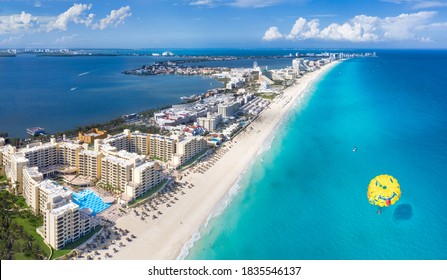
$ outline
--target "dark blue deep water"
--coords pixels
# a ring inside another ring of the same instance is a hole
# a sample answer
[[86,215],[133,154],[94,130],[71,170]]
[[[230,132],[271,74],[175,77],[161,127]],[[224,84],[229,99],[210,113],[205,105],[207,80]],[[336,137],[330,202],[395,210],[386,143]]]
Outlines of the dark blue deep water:
[[180,96],[202,93],[209,89],[219,87],[223,85],[216,80],[202,77],[170,76],[139,76],[123,75],[121,71],[139,68],[144,64],[152,64],[156,58],[147,57],[117,56],[63,57],[39,57],[32,55],[20,55],[16,57],[6,57],[0,58],[0,131],[9,132],[10,136],[26,137],[26,128],[36,126],[44,127],[48,133],[69,129],[73,129],[79,126],[105,121],[116,118],[122,115],[142,111],[146,109],[173,104],[180,103]]

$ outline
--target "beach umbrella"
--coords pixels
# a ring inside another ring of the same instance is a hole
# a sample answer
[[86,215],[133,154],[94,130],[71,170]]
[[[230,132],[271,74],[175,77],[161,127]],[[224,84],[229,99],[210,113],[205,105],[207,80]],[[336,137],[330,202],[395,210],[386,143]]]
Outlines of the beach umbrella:
[[391,205],[396,203],[401,197],[401,193],[400,186],[397,180],[392,175],[382,174],[372,179],[368,187],[367,196],[370,204],[376,205],[380,207],[387,207]]

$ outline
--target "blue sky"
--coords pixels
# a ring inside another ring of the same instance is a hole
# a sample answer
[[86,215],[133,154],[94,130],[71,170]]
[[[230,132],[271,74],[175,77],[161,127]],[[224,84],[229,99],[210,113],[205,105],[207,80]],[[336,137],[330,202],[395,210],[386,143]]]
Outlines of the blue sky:
[[39,47],[60,48],[187,48],[238,47],[280,48],[284,47],[303,48],[345,48],[447,48],[447,0],[351,0],[329,1],[299,0],[144,0],[119,1],[81,0],[76,1],[64,0],[0,0],[0,48]]

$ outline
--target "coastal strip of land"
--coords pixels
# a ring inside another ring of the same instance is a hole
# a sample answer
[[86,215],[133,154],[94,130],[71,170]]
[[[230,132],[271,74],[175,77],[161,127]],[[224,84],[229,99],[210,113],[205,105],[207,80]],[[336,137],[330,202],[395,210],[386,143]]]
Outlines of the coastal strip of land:
[[157,215],[151,219],[142,219],[139,215],[132,213],[119,218],[116,222],[117,227],[128,230],[137,237],[113,254],[113,259],[177,259],[180,255],[185,246],[206,222],[213,210],[225,197],[229,191],[237,182],[243,172],[250,167],[258,155],[263,145],[270,140],[284,117],[290,110],[304,96],[311,84],[315,82],[339,62],[333,62],[322,67],[314,72],[308,73],[303,77],[297,80],[296,84],[286,89],[283,94],[275,99],[266,110],[241,133],[222,147],[219,152],[212,156],[205,162],[200,163],[201,166],[188,171],[183,171],[183,177],[178,183],[179,188],[173,193],[166,194],[166,200],[171,200],[171,203],[161,203],[157,209]]

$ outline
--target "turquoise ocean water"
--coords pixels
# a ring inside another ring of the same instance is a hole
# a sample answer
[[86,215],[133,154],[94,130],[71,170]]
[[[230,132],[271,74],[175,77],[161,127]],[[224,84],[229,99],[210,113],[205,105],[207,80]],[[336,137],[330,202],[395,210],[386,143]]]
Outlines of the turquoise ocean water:
[[[267,143],[252,167],[247,170],[232,191],[235,195],[225,200],[200,233],[201,237],[189,252],[188,259],[343,259],[383,259],[387,260],[402,259],[447,259],[447,72],[443,70],[447,61],[447,53],[443,51],[378,51],[379,57],[348,60],[338,65],[314,86],[301,107],[296,107],[278,129],[271,143]],[[383,173],[391,174],[399,180],[402,192],[401,199],[378,215],[376,207],[369,204],[366,197],[367,186],[372,178]],[[222,211],[225,203],[230,204]],[[359,150],[353,152],[355,145]]]

